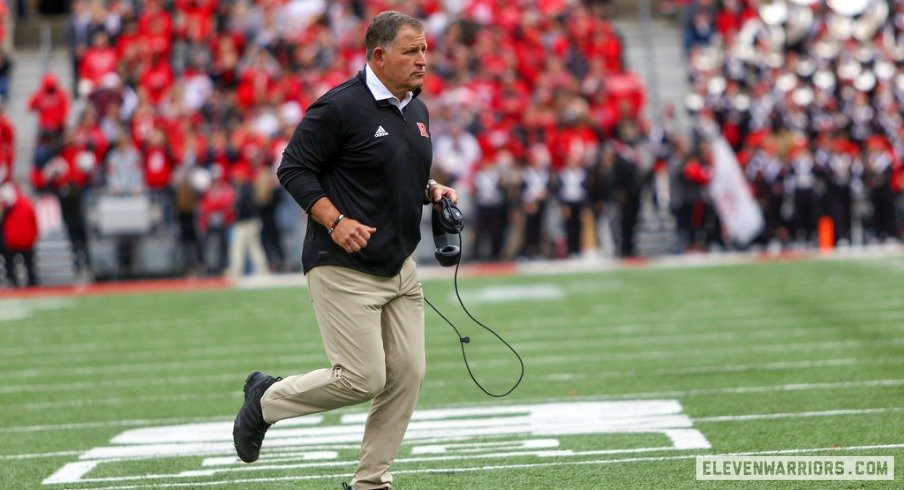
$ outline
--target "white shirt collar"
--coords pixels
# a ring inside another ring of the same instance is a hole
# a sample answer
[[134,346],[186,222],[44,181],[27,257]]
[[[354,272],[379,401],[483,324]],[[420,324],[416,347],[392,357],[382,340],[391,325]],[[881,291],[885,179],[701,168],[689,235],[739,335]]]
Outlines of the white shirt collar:
[[388,88],[383,84],[373,71],[369,64],[365,64],[365,76],[366,84],[377,101],[388,99],[390,103],[397,107],[400,111],[404,109],[413,98],[413,92],[409,91],[405,95],[404,99],[400,100],[390,92]]

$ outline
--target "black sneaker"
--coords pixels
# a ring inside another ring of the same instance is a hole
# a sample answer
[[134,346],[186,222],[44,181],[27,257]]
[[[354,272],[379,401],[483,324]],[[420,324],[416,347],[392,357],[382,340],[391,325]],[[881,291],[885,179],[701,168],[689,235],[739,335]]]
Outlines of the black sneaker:
[[279,379],[257,371],[250,374],[246,379],[244,387],[245,400],[235,419],[233,431],[234,446],[240,459],[248,464],[258,460],[261,445],[266,432],[272,424],[264,422],[260,401],[265,391]]

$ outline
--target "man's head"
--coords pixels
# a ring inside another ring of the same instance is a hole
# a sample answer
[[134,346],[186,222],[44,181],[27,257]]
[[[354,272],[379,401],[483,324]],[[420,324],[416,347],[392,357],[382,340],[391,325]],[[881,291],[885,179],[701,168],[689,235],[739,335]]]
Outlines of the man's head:
[[408,15],[393,11],[379,13],[368,26],[365,39],[368,63],[386,87],[398,98],[404,98],[406,92],[416,90],[422,86],[426,72],[426,35],[422,24],[416,19]]

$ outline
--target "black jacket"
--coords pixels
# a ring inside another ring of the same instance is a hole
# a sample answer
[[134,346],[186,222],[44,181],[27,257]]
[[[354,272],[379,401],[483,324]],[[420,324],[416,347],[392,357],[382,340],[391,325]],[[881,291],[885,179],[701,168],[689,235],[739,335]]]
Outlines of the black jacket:
[[399,273],[405,259],[413,253],[420,239],[420,226],[425,189],[432,161],[432,147],[429,134],[429,117],[425,104],[415,97],[401,112],[387,100],[377,102],[368,88],[363,72],[326,93],[311,106],[296,129],[284,153],[277,174],[281,183],[306,212],[321,197],[328,196],[342,214],[376,229],[366,248],[350,255],[332,241],[325,228],[309,217],[302,259],[305,272],[319,265],[338,265],[374,275],[389,277]]

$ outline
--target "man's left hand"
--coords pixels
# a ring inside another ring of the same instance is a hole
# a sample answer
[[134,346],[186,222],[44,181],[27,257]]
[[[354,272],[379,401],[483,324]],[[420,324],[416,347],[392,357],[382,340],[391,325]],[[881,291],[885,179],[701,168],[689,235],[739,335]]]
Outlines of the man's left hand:
[[432,203],[438,203],[444,197],[450,200],[453,205],[457,203],[458,199],[456,191],[452,188],[438,184],[430,186],[429,193]]

